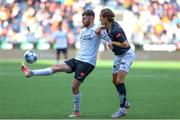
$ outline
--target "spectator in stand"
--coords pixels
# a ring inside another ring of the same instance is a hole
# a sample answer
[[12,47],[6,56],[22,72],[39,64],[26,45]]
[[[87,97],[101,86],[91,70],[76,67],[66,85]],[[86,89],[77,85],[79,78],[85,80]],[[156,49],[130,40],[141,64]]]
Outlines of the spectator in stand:
[[[43,39],[40,38],[46,38],[43,33],[42,35],[39,34],[42,28],[46,32],[51,33],[50,27],[54,22],[60,18],[68,22],[68,30],[69,43],[73,46],[76,40],[77,28],[81,25],[81,21],[77,18],[81,17],[81,13],[86,9],[93,8],[97,12],[97,7],[102,7],[104,2],[100,2],[100,4],[96,5],[96,1],[91,1],[89,4],[89,0],[83,0],[71,1],[43,0],[15,0],[9,1],[5,0],[1,2],[0,11],[0,20],[1,18],[0,27],[0,35],[1,41],[16,43],[16,42],[21,43],[28,38],[20,39],[17,36],[24,36],[24,34],[27,34],[34,38],[33,42],[38,42]],[[176,29],[175,31],[179,31],[178,22],[180,18],[180,6],[178,0],[173,0],[169,1],[165,0],[122,0],[113,0],[115,1],[106,0],[105,5],[110,8],[113,7],[114,10],[118,17],[118,22],[122,22],[126,25],[125,29],[128,33],[127,37],[130,41],[133,37],[132,42],[139,45],[148,44],[176,44],[177,42],[174,38],[175,35],[174,29]],[[156,28],[161,29],[160,27],[164,28],[159,34],[155,34],[157,29]],[[29,31],[22,29],[21,24],[30,29]],[[176,39],[180,39],[178,35],[176,35]],[[32,42],[32,41],[27,40],[27,42]],[[131,22],[128,21],[131,19]],[[49,33],[49,37],[51,36]],[[167,39],[163,38],[167,37]],[[11,37],[15,36],[17,37]]]

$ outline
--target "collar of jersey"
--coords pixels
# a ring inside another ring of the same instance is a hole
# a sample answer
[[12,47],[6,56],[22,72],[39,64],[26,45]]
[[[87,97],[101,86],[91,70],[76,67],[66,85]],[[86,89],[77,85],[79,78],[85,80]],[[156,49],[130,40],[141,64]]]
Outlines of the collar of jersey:
[[86,27],[87,30],[93,27],[95,25],[93,24],[92,26],[88,27]]
[[112,31],[115,25],[115,22],[113,20],[111,30]]

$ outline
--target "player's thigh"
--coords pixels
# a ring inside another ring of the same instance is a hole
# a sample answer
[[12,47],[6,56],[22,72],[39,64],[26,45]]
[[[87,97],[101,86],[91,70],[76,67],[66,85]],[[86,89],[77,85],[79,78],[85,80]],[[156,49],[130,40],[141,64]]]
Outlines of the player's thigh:
[[120,56],[114,56],[114,61],[112,69],[112,83],[115,84],[116,84],[117,76],[119,69],[121,61],[121,60]]
[[65,61],[64,60],[65,64],[66,64],[70,67],[70,71],[66,72],[69,73],[71,73],[75,71],[77,66],[77,60],[73,58]]
[[65,72],[69,73],[74,72],[74,71],[76,67],[76,61],[73,57],[72,59],[66,60],[64,64],[56,64],[51,67],[52,68],[54,72]]
[[88,63],[80,61],[78,61],[77,66],[75,71],[75,75],[74,78],[82,82],[83,82],[86,77],[93,71],[95,67],[92,65]]
[[52,72],[67,72],[71,70],[71,68],[66,64],[56,64],[52,66],[51,65],[51,69],[54,71]]
[[63,48],[65,49],[62,49],[63,54],[67,54],[67,48]]
[[59,55],[61,51],[61,50],[57,48],[56,50],[56,54]]
[[120,56],[114,56],[114,61],[112,70],[112,74],[117,74],[118,73],[121,62],[121,60]]
[[133,50],[129,49],[131,50],[127,51],[127,53],[126,53],[121,57],[121,61],[119,69],[120,71],[124,71],[128,73],[131,66],[135,58],[135,54]]
[[116,83],[119,84],[124,82],[126,76],[129,71],[130,67],[132,63],[132,61],[130,61],[122,60],[120,66],[119,65],[119,70],[117,75],[117,79]]

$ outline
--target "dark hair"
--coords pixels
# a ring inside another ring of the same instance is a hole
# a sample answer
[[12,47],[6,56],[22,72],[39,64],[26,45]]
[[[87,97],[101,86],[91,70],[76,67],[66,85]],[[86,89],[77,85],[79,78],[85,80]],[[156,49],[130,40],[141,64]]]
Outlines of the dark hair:
[[82,15],[83,16],[93,16],[94,18],[95,14],[93,11],[94,10],[87,10],[83,12]]
[[109,22],[115,21],[114,20],[115,15],[111,9],[107,8],[101,10],[101,14],[104,19],[106,16]]

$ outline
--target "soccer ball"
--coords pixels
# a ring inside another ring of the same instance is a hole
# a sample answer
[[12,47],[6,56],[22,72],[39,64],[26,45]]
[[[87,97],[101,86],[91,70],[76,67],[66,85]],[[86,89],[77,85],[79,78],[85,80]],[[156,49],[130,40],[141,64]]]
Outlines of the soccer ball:
[[24,58],[25,62],[29,63],[30,64],[35,63],[37,60],[37,55],[34,51],[30,50],[26,51],[24,54]]

